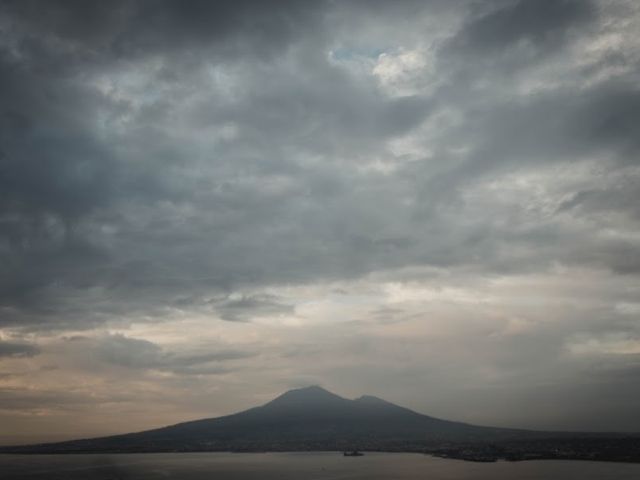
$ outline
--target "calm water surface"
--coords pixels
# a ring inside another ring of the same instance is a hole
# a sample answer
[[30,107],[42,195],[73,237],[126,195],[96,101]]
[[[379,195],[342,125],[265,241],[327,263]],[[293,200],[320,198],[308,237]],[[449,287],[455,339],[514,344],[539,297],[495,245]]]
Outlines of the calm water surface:
[[571,461],[546,461],[477,463],[440,459],[418,454],[395,454],[369,453],[362,457],[347,458],[338,453],[322,453],[283,453],[249,454],[214,453],[85,455],[40,455],[34,456],[0,455],[0,476],[1,480],[28,479],[72,480],[167,479],[194,480],[205,479],[228,480],[294,480],[324,480],[359,479],[376,480],[459,479],[498,480],[514,479],[521,480],[555,479],[562,480],[608,480],[640,480],[640,464],[625,464]]

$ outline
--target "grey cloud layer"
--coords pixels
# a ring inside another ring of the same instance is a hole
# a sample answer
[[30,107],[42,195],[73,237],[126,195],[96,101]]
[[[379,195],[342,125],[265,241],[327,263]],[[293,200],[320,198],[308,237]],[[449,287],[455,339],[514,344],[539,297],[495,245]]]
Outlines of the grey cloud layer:
[[30,357],[38,354],[39,350],[36,346],[24,343],[8,342],[0,341],[0,357]]
[[82,348],[92,350],[94,355],[106,363],[133,369],[147,369],[165,371],[181,374],[219,374],[231,371],[228,367],[223,366],[223,363],[235,360],[251,358],[256,353],[237,350],[221,349],[209,346],[201,347],[199,351],[187,352],[175,352],[167,351],[150,341],[126,337],[122,335],[110,335],[95,339],[77,337],[70,340],[82,343]]
[[[4,322],[71,322],[80,296],[89,308],[77,314],[92,326],[98,310],[111,315],[109,297],[128,303],[131,310],[155,308],[188,291],[231,290],[248,285],[358,276],[370,271],[416,264],[463,266],[469,262],[468,253],[503,240],[510,232],[463,227],[465,210],[457,198],[470,182],[504,171],[598,155],[614,156],[622,164],[634,164],[637,153],[637,88],[626,78],[584,89],[562,88],[521,97],[517,102],[499,96],[500,78],[486,63],[509,62],[530,46],[558,56],[568,41],[581,42],[580,31],[596,21],[596,9],[587,2],[521,2],[491,2],[471,10],[460,31],[444,42],[436,61],[444,84],[431,95],[392,98],[383,96],[374,80],[355,77],[329,61],[332,4],[316,3],[312,9],[297,2],[277,2],[274,8],[258,3],[199,2],[188,6],[175,2],[136,2],[90,7],[83,3],[8,2],[3,6],[2,221],[4,272],[0,295],[7,310]],[[431,140],[436,159],[401,166],[388,176],[367,168],[374,155],[395,162],[384,141],[406,134],[442,109],[459,111],[465,119]],[[491,85],[472,95],[472,82],[485,78]],[[570,235],[557,223],[550,233],[560,241]],[[467,155],[451,157],[453,145],[470,149]],[[364,8],[355,3],[340,7],[345,10]],[[397,8],[412,10],[416,5],[402,4]],[[557,260],[566,260],[559,244]],[[66,320],[53,319],[64,310]],[[100,288],[103,301],[94,297]]]

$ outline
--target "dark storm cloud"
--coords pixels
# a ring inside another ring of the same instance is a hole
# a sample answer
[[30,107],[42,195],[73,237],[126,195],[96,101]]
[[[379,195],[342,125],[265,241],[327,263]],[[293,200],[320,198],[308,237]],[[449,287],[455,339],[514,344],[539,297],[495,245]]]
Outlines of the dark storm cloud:
[[0,95],[2,106],[0,113],[0,210],[4,215],[4,226],[10,233],[10,241],[19,245],[29,241],[29,227],[18,222],[18,216],[30,217],[32,230],[44,224],[47,215],[54,215],[60,223],[61,235],[69,233],[70,223],[74,220],[108,201],[115,168],[108,146],[99,140],[89,121],[101,101],[101,96],[82,87],[75,87],[55,77],[44,80],[37,64],[30,64],[11,57],[5,46],[0,51]]
[[0,392],[0,409],[12,411],[26,411],[30,412],[46,410],[48,408],[57,408],[73,410],[86,403],[88,399],[87,396],[79,395],[74,392],[46,391],[39,391],[35,392],[24,389],[10,388],[5,387]]
[[3,341],[0,341],[0,358],[5,357],[19,358],[20,357],[31,357],[36,355],[40,353],[40,350],[37,346],[29,344]]
[[521,102],[505,102],[497,100],[489,104],[480,104],[469,110],[468,121],[450,130],[446,138],[451,141],[466,136],[465,141],[473,145],[474,151],[459,164],[430,180],[433,184],[442,186],[447,180],[451,187],[460,187],[469,182],[477,181],[478,176],[493,175],[502,171],[554,163],[558,164],[596,155],[611,157],[623,164],[636,164],[638,160],[638,129],[640,91],[633,85],[607,85],[577,91],[570,89],[561,89],[531,95]]
[[610,189],[591,189],[578,191],[569,199],[560,206],[560,211],[575,209],[588,213],[626,212],[635,220],[640,219],[640,205],[638,205],[637,200],[640,196],[640,186],[632,179],[627,179]]
[[232,361],[250,358],[256,356],[254,352],[236,350],[211,348],[202,348],[198,351],[178,352],[167,351],[159,346],[149,341],[131,338],[121,335],[110,335],[97,339],[87,339],[81,340],[89,347],[104,361],[110,364],[125,367],[131,369],[146,369],[157,370],[181,374],[219,374],[233,371],[232,367],[223,364]]
[[4,2],[3,10],[12,20],[11,25],[24,33],[24,42],[37,42],[35,36],[52,37],[79,49],[81,54],[74,52],[70,59],[92,58],[97,53],[110,59],[133,58],[149,55],[179,52],[193,54],[189,49],[214,46],[213,53],[232,54],[252,52],[256,55],[267,55],[279,51],[315,24],[318,8],[323,2],[313,4],[284,0],[268,4],[256,0],[222,1],[213,2],[197,0],[186,4],[172,0],[139,0],[134,2],[116,1],[98,5],[80,1],[64,0],[50,2],[45,6],[38,0]]
[[217,303],[215,306],[216,311],[220,314],[220,318],[230,321],[247,321],[255,317],[288,314],[292,314],[295,310],[293,306],[284,304],[278,301],[277,297],[269,295],[255,295],[253,296],[243,296],[239,298],[233,298]]
[[[74,80],[75,68],[94,68],[108,57],[114,60],[128,54],[145,55],[157,50],[165,52],[168,45],[216,43],[233,33],[241,44],[248,38],[244,33],[257,34],[259,40],[241,48],[266,48],[286,40],[288,29],[299,25],[292,10],[283,10],[281,15],[269,8],[256,18],[248,12],[261,8],[262,3],[231,6],[220,2],[204,2],[187,8],[176,2],[144,2],[94,7],[84,2],[57,2],[46,5],[47,14],[42,15],[42,2],[5,2],[3,6],[3,44],[0,67],[2,71],[0,89],[2,100],[0,150],[0,191],[5,259],[4,273],[0,281],[0,296],[4,304],[29,309],[48,306],[60,295],[55,286],[64,285],[82,289],[97,285],[118,283],[118,278],[128,278],[127,262],[113,270],[104,270],[110,254],[88,239],[82,227],[96,210],[108,208],[119,195],[129,196],[132,192],[120,189],[131,185],[140,195],[140,185],[149,189],[149,181],[134,181],[141,175],[130,169],[121,170],[111,153],[112,145],[102,140],[96,130],[94,110],[105,106],[105,97]],[[126,105],[108,104],[112,115],[126,110]],[[151,179],[152,195],[167,194],[162,188],[154,187]],[[102,53],[96,57],[92,52],[82,51],[89,45]],[[140,40],[124,38],[129,34],[141,35]],[[115,185],[118,172],[122,173],[117,192]]]
[[574,29],[583,25],[593,19],[595,14],[593,5],[587,0],[511,0],[507,1],[496,1],[480,2],[477,7],[481,13],[469,22],[452,41],[452,46],[456,49],[463,49],[475,55],[484,55],[493,51],[513,48],[518,42],[526,41],[542,48],[553,48],[564,41],[567,35]]

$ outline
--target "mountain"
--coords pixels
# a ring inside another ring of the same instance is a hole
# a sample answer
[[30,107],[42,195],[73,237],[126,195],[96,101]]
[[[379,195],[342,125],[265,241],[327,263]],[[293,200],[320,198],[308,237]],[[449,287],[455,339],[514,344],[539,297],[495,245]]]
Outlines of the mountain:
[[354,400],[346,399],[317,386],[313,386],[289,391],[261,406],[228,416],[192,421],[147,431],[106,437],[27,446],[0,448],[0,452],[30,453],[201,451],[281,451],[358,449],[362,450],[417,451],[443,444],[501,442],[517,440],[532,440],[565,434],[477,426],[429,417],[372,396],[363,396]]

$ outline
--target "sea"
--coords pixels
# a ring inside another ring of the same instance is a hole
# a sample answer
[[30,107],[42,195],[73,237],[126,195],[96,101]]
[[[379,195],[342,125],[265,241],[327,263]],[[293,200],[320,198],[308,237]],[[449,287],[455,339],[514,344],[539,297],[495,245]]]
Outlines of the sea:
[[384,453],[367,453],[360,457],[344,457],[341,452],[308,453],[196,453],[49,455],[0,455],[0,479],[95,480],[171,479],[188,480],[365,480],[444,480],[463,479],[486,480],[609,480],[640,480],[640,464],[552,460],[513,462],[478,463],[438,458],[420,454]]

